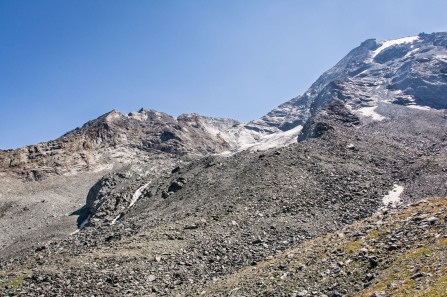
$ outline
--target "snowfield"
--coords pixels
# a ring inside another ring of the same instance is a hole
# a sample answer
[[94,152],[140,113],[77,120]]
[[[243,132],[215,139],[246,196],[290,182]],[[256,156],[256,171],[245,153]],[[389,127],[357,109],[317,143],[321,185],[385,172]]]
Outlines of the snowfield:
[[392,46],[401,44],[406,43],[411,43],[419,39],[419,37],[417,36],[411,36],[413,37],[408,37],[397,39],[386,41],[376,50],[373,52],[372,57],[373,58],[374,58],[381,52],[387,48]]

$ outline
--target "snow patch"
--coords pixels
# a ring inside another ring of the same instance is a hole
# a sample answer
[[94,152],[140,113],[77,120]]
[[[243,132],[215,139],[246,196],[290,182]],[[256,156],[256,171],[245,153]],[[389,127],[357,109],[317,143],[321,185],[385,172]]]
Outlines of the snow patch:
[[400,196],[402,193],[405,187],[394,184],[394,186],[392,190],[386,195],[384,196],[382,200],[384,205],[386,206],[390,206],[394,207],[401,201]]
[[118,216],[114,218],[114,219],[111,223],[111,225],[114,225],[115,224],[117,220],[121,218],[121,214],[118,215]]
[[410,37],[406,37],[398,39],[390,40],[386,41],[376,50],[372,53],[372,58],[375,58],[380,52],[389,47],[395,45],[406,43],[410,43],[415,41],[419,39],[419,37],[417,36],[414,36]]
[[404,57],[404,58],[409,56],[420,50],[421,49],[417,48],[416,49],[409,51]]
[[[248,123],[250,126],[246,127],[247,123],[240,123],[236,121],[228,119],[215,119],[203,117],[203,126],[204,132],[223,139],[231,145],[232,149],[233,150],[220,153],[219,155],[227,156],[245,150],[265,150],[276,147],[282,147],[297,142],[297,138],[303,126],[298,126],[286,131],[282,131],[275,127],[269,127],[264,130],[263,127],[259,127],[259,130],[255,129],[257,125],[255,121]],[[284,119],[281,117],[269,117],[270,120],[279,122]]]
[[133,194],[131,202],[128,208],[132,207],[137,201],[140,197],[142,193],[142,191],[151,183],[149,182],[137,189],[135,193]]
[[81,223],[78,229],[70,234],[71,235],[73,235],[77,233],[82,230],[89,221],[90,217],[90,213],[87,218]]
[[99,172],[108,170],[112,170],[114,166],[113,164],[106,164],[102,165],[96,165],[96,167],[91,171],[96,173]]
[[431,108],[427,106],[413,105],[407,105],[407,107],[415,109],[424,110],[430,110]]
[[[152,182],[149,182],[145,184],[137,189],[133,195],[130,203],[128,207],[126,208],[129,208],[133,206],[138,200],[142,194],[143,190]],[[114,225],[117,221],[118,220],[120,219],[122,214],[117,215],[114,219],[110,224],[110,225]]]
[[363,115],[365,116],[372,117],[372,119],[377,121],[381,121],[385,119],[386,118],[376,112],[375,113],[375,108],[376,110],[377,106],[372,106],[374,107],[364,107],[357,110],[359,112]]
[[249,143],[245,143],[240,146],[239,151],[248,149],[255,150],[266,150],[272,148],[279,147],[283,147],[293,143],[296,143],[298,136],[302,130],[303,126],[299,125],[292,129],[282,132],[278,132],[271,134],[266,135],[261,137],[258,141]]

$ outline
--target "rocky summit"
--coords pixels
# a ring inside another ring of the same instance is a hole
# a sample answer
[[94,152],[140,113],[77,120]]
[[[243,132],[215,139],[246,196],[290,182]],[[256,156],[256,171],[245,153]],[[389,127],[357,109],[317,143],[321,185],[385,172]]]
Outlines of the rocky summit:
[[246,123],[191,114],[175,118],[161,112],[143,109],[128,114],[112,111],[54,140],[14,150],[0,151],[0,296],[309,296],[382,296],[399,295],[446,296],[444,237],[447,189],[447,33],[422,34],[417,36],[385,41],[367,40],[320,77],[306,93],[286,102],[259,119]]

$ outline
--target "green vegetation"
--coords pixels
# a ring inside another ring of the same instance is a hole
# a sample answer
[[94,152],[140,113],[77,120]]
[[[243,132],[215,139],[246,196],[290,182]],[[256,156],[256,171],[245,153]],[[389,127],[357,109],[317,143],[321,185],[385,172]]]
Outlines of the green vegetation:
[[[23,283],[25,278],[29,276],[30,274],[31,273],[28,273],[20,275],[15,278],[14,278],[7,282],[4,282],[0,283],[0,287],[4,287],[9,285],[10,286],[17,286]],[[6,272],[1,272],[2,275],[6,274],[4,273]]]

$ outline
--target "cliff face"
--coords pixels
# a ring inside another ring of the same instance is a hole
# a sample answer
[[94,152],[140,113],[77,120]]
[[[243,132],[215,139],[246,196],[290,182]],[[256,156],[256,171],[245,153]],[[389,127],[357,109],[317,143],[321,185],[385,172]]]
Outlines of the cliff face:
[[220,136],[210,133],[202,118],[198,115],[184,115],[174,118],[164,113],[148,110],[142,110],[126,115],[113,111],[85,124],[82,128],[76,129],[55,140],[21,148],[16,150],[0,151],[0,162],[3,171],[13,172],[29,179],[37,180],[47,174],[63,174],[116,168],[124,164],[141,163],[152,159],[180,157],[188,154],[193,155],[204,155],[231,150],[231,145]]

